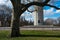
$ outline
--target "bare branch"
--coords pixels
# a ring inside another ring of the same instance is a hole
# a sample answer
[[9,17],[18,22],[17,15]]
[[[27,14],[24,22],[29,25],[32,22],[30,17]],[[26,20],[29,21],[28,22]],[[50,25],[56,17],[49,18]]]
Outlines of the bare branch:
[[32,13],[33,12],[38,10],[35,10],[31,11],[27,9],[27,11]]
[[[42,3],[38,2],[31,2],[25,5],[24,4],[20,4],[18,3],[21,9],[19,9],[23,12],[22,13],[27,10],[30,6],[34,5],[42,7],[47,6],[53,7],[59,10],[60,8],[57,7],[52,5],[46,4],[51,0],[46,0],[46,1]],[[13,4],[15,4],[15,0],[11,0]]]
[[46,6],[42,3],[36,2],[32,2],[30,3],[29,3],[23,6],[25,7],[22,8],[22,12],[26,11],[30,6],[34,5],[39,6],[43,6],[41,7]]
[[[43,6],[41,7],[48,6],[58,9],[56,10],[60,10],[60,8],[59,8],[55,6],[43,3],[36,2],[32,2],[27,4],[26,4],[23,8],[22,12],[26,11],[29,7],[33,5],[40,6],[40,7]],[[30,12],[32,12],[31,10]],[[29,10],[28,9],[28,11],[29,11]]]
[[46,6],[49,6],[54,8],[58,10],[60,10],[60,8],[57,7],[52,5],[46,4]]
[[51,0],[45,0],[44,4],[45,3],[46,4]]
[[44,6],[44,4],[39,2],[32,2],[25,5],[25,6],[29,7],[33,5],[40,6]]

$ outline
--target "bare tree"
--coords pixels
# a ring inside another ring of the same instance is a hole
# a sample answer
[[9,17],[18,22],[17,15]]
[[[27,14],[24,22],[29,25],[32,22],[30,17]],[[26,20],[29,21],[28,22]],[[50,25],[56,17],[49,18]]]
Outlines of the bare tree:
[[60,8],[58,8],[52,5],[46,4],[51,0],[46,0],[46,1],[42,3],[38,2],[31,2],[27,4],[21,4],[21,0],[11,0],[12,3],[14,8],[14,18],[13,22],[12,27],[11,37],[19,37],[20,35],[19,31],[20,33],[19,28],[19,22],[21,14],[27,10],[30,6],[34,5],[44,7],[44,6],[48,6],[53,7],[57,9],[60,9]]
[[11,37],[19,37],[20,35],[20,34],[19,31],[20,33],[19,28],[19,23],[20,17],[21,13],[20,15],[21,11],[20,4],[21,0],[11,0],[12,3],[14,8],[14,17],[12,27]]
[[[10,25],[9,22],[8,22],[11,16],[11,12],[13,11],[11,10],[12,9],[5,5],[0,5],[0,21],[1,21],[1,27],[6,27],[7,26],[7,23],[8,23],[8,25]],[[8,21],[7,21],[8,20]]]

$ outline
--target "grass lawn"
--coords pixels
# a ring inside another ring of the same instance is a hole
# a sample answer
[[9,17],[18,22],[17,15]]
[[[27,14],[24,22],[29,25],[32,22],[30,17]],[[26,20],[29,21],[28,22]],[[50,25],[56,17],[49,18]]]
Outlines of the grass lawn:
[[[12,31],[8,31],[2,30],[4,31],[0,31],[0,40],[60,40],[60,37],[37,37],[39,36],[35,37],[30,36],[28,37],[29,36],[23,37],[10,38],[10,32]],[[30,30],[32,31],[25,30],[19,31],[22,33],[20,34],[27,35],[60,35],[60,31],[40,31],[34,30],[36,31],[32,30],[34,31]]]

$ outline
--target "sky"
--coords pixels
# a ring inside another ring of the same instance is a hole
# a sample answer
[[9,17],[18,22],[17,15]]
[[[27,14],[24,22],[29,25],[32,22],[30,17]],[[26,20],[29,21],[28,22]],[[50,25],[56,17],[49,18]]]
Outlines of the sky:
[[[44,6],[43,8],[44,20],[48,19],[46,18],[50,18],[57,19],[59,16],[60,18],[60,10],[56,10],[56,9],[48,6]],[[26,11],[21,15],[24,16],[26,20],[32,20],[33,21],[34,20],[33,13],[31,13]],[[53,5],[60,8],[60,0],[52,0],[47,4]],[[4,4],[12,8],[12,5],[10,0],[8,0],[8,3],[7,0],[0,0],[0,5]],[[35,8],[31,7],[30,7],[31,10]]]

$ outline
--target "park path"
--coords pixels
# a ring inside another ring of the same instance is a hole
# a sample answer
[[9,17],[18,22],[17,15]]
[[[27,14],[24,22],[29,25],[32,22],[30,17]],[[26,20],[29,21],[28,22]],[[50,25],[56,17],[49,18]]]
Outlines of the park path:
[[[32,27],[28,26],[27,26],[20,27],[20,30],[60,30],[60,27],[51,27],[53,26],[49,27],[38,27],[40,26],[35,27],[34,25],[34,27],[30,26]],[[0,30],[11,30],[13,28],[9,27],[0,27]]]

